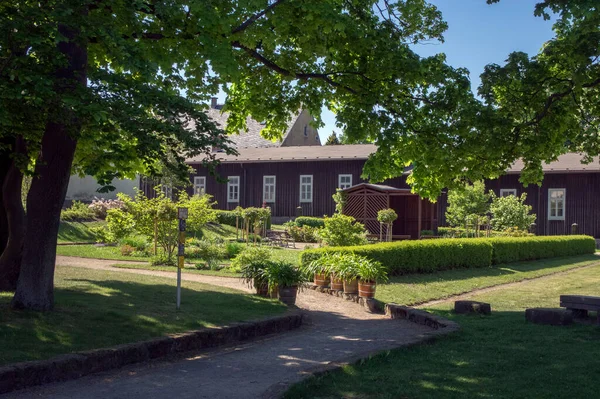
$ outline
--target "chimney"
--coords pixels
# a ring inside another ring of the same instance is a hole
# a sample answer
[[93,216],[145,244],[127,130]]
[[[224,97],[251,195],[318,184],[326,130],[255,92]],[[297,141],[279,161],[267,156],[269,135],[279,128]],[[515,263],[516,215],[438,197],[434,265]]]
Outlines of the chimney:
[[211,108],[216,109],[218,104],[218,102],[217,104],[218,98],[216,97],[211,97]]

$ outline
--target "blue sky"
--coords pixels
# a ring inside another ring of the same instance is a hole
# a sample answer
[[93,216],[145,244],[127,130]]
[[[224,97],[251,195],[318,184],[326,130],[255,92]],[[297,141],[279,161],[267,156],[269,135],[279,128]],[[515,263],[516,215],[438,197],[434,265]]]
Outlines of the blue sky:
[[[415,51],[424,57],[439,53],[446,53],[448,64],[457,67],[465,67],[470,71],[472,86],[475,93],[480,82],[479,75],[483,72],[484,66],[490,63],[502,64],[510,52],[522,51],[532,55],[538,52],[544,42],[553,37],[552,22],[533,15],[534,5],[541,0],[501,0],[498,4],[488,5],[485,0],[429,0],[429,2],[437,6],[449,26],[445,34],[445,43],[428,44],[415,47]],[[339,134],[341,130],[335,127],[335,115],[324,109],[323,118],[326,125],[318,131],[323,142],[334,129]]]

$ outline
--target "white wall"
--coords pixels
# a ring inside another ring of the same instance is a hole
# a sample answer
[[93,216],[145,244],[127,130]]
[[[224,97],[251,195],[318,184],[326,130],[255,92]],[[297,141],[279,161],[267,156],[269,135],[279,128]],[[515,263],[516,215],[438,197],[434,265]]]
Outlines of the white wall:
[[101,187],[97,183],[96,179],[90,176],[87,176],[83,178],[76,176],[71,176],[66,196],[66,200],[92,201],[94,197],[108,199],[116,199],[116,194],[120,192],[132,196],[134,195],[134,188],[139,186],[139,178],[133,179],[113,180],[112,185],[117,189],[113,191],[105,193],[100,193],[96,191]]

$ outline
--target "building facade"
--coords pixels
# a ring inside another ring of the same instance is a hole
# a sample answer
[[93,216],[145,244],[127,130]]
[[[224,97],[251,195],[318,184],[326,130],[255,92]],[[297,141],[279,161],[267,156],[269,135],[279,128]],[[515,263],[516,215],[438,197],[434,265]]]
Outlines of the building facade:
[[[334,212],[335,206],[332,196],[338,188],[346,189],[365,182],[361,177],[363,167],[368,157],[376,148],[372,145],[337,145],[339,146],[259,148],[239,149],[240,156],[220,156],[221,164],[215,172],[225,181],[220,181],[201,166],[201,160],[190,159],[188,163],[195,169],[190,177],[193,184],[188,190],[190,194],[204,192],[213,196],[219,209],[230,210],[238,206],[244,207],[268,205],[274,217],[278,222],[296,217],[299,206],[304,216],[317,216],[330,215]],[[524,187],[519,181],[519,175],[522,165],[517,163],[498,179],[486,181],[486,187],[498,196],[527,193],[526,203],[531,205],[536,216],[537,234],[542,235],[570,234],[573,223],[577,225],[578,232],[600,238],[600,167],[598,163],[583,166],[579,154],[565,154],[557,161],[544,166],[544,179],[541,186],[531,185]],[[422,225],[423,230],[446,225],[445,214],[447,203],[446,193],[442,194],[433,205],[427,205],[426,212],[435,215],[435,225]],[[406,175],[381,184],[398,189],[407,189]],[[407,220],[416,220],[416,207],[408,206],[402,212]]]

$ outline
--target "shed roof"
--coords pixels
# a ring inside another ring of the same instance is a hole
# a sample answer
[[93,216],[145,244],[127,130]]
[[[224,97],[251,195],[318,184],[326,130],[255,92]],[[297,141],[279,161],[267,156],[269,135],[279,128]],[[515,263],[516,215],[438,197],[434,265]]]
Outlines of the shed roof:
[[362,189],[366,189],[380,192],[389,193],[389,194],[394,193],[400,193],[407,194],[411,193],[411,190],[407,188],[398,188],[386,185],[366,183],[360,183],[354,186],[341,190],[346,193],[350,193],[362,190]]

